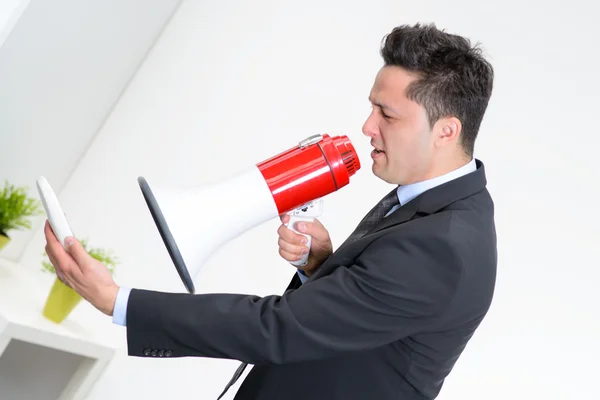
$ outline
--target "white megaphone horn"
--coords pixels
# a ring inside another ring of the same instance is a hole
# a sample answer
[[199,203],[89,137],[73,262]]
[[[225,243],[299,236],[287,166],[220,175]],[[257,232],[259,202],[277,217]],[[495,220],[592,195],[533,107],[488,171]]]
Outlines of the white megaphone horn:
[[[139,176],[138,181],[147,205],[169,254],[188,292],[195,293],[193,281],[206,260],[225,243],[250,229],[285,213],[291,214],[288,228],[295,230],[295,222],[299,220],[313,220],[321,214],[321,198],[347,185],[351,176],[360,169],[360,162],[355,150],[347,136],[331,136],[324,134],[309,137],[290,149],[255,165],[229,179],[210,184],[188,188],[151,188],[145,178]],[[306,264],[307,255],[293,265],[301,266]],[[306,235],[310,247],[310,236]]]

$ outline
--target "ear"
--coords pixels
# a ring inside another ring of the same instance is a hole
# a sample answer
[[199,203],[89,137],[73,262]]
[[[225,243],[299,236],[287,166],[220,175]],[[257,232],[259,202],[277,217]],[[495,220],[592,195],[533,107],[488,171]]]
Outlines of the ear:
[[440,147],[446,146],[452,143],[456,143],[462,130],[462,125],[459,119],[455,117],[446,117],[448,118],[443,118],[437,121],[434,127],[435,137],[435,146]]

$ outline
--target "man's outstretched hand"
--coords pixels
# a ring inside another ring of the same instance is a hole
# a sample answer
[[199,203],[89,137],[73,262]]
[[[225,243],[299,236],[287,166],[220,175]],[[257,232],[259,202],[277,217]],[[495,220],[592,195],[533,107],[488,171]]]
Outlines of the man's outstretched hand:
[[110,272],[106,266],[88,254],[78,240],[72,237],[66,238],[66,251],[56,237],[48,221],[46,221],[44,230],[47,243],[45,249],[51,262],[55,268],[58,278],[65,284],[74,290],[95,307],[106,315],[112,316],[119,287],[114,281]]

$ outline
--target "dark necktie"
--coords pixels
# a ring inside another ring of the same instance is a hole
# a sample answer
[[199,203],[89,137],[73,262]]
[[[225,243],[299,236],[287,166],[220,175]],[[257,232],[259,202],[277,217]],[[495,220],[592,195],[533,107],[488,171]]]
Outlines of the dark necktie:
[[[348,238],[345,243],[351,242],[361,237],[365,234],[376,224],[395,206],[400,204],[397,194],[397,188],[395,188],[387,194],[363,219],[352,234]],[[220,400],[229,389],[240,377],[249,363],[242,362],[223,391],[217,399]]]
[[367,214],[348,238],[344,244],[353,242],[361,237],[372,229],[374,225],[381,221],[393,207],[400,204],[397,193],[397,188],[395,188],[391,191],[376,204],[371,211]]

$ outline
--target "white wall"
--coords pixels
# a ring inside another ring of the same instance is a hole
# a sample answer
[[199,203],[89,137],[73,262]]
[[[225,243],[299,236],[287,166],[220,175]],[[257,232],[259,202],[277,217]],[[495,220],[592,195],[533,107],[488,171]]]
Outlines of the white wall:
[[[582,0],[561,4],[512,0],[492,5],[474,0],[423,2],[374,1],[353,3],[338,1],[293,3],[264,1],[246,2],[188,1],[183,3],[60,195],[75,231],[98,244],[115,249],[123,261],[116,279],[123,285],[162,290],[184,291],[147,211],[135,179],[142,174],[152,182],[202,183],[223,177],[294,145],[297,141],[316,133],[349,134],[358,150],[364,166],[348,187],[326,198],[326,213],[323,218],[337,246],[388,188],[371,176],[368,139],[361,135],[361,125],[369,113],[368,92],[381,63],[377,48],[384,34],[397,24],[435,21],[437,25],[482,42],[497,72],[496,87],[475,152],[487,165],[489,188],[496,201],[500,259],[497,290],[492,309],[447,381],[439,399],[571,399],[600,397],[596,381],[600,331],[596,290],[598,279],[598,194],[595,152],[598,95],[596,42],[600,31],[594,24],[591,4]],[[143,398],[215,398],[238,364],[234,361],[199,359],[149,359],[127,358],[123,349],[90,394],[89,400]],[[239,292],[263,295],[282,292],[294,270],[277,256],[277,221],[269,222],[226,245],[207,265],[198,283],[198,292]],[[40,231],[30,243],[24,262],[36,266],[43,239]]]
[[[181,0],[114,0],[92,1],[66,0],[0,0],[0,181],[3,186],[5,179],[18,186],[26,186],[31,196],[37,196],[35,181],[40,175],[46,176],[56,190],[61,189],[136,70]],[[12,241],[2,252],[2,256],[16,261],[21,257],[34,232],[26,230],[8,231]],[[44,218],[32,220],[34,227],[42,227]]]
[[27,0],[3,0],[0,4],[0,44],[2,43],[20,16],[22,11],[25,9],[28,2]]

